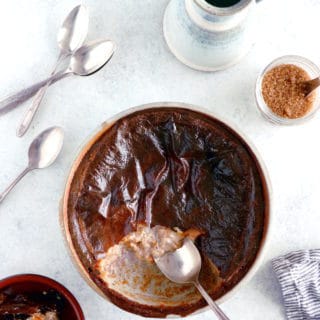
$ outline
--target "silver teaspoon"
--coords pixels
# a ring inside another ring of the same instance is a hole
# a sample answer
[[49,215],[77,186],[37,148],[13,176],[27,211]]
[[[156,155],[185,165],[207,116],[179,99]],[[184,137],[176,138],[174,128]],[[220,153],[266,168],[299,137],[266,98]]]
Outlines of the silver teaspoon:
[[63,130],[59,127],[52,127],[47,129],[37,136],[31,144],[29,148],[28,157],[29,155],[29,162],[27,167],[10,185],[4,192],[0,194],[0,204],[8,194],[21,179],[29,172],[35,169],[40,169],[45,168],[49,166],[55,161],[59,154],[62,148],[64,136]]
[[50,85],[68,76],[74,75],[87,76],[93,74],[101,69],[113,56],[115,49],[115,45],[113,41],[109,40],[97,40],[79,48],[71,57],[68,68],[64,71],[59,72],[45,80],[38,83],[11,96],[0,102],[0,116],[6,114],[31,97],[41,88],[49,82]]
[[[84,5],[79,5],[72,10],[68,15],[64,21],[58,33],[57,41],[60,48],[60,53],[58,59],[54,68],[51,75],[54,75],[60,62],[69,56],[82,45],[87,35],[88,31],[88,25],[89,21],[87,9]],[[45,86],[38,91],[31,105],[27,111],[24,115],[20,124],[17,129],[17,136],[21,137],[25,134],[29,127],[40,105],[46,91],[50,84],[49,81]]]
[[183,284],[188,283],[194,284],[208,304],[210,308],[214,311],[218,319],[223,320],[229,320],[229,319],[220,308],[212,299],[199,282],[198,278],[202,263],[200,254],[197,248],[194,244],[190,239],[186,238],[184,242],[182,247],[172,252],[167,253],[160,257],[155,259],[156,264],[165,276],[170,280],[174,282]]

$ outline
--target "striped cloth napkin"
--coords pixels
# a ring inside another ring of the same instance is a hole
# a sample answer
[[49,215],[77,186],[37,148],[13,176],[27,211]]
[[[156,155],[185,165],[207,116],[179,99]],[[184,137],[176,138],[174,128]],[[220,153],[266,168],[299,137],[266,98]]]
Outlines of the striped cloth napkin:
[[287,317],[290,320],[320,320],[320,249],[310,250],[296,251],[274,259],[272,262],[273,268],[277,276],[281,287],[284,300]]

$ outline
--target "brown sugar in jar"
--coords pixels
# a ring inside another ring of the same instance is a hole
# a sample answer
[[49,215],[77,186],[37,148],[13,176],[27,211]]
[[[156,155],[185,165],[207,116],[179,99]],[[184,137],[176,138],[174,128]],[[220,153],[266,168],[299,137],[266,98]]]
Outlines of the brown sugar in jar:
[[311,111],[315,100],[315,92],[306,97],[304,82],[312,79],[304,69],[293,64],[282,64],[274,67],[265,74],[262,80],[262,95],[265,102],[273,113],[283,118],[295,119],[303,117]]

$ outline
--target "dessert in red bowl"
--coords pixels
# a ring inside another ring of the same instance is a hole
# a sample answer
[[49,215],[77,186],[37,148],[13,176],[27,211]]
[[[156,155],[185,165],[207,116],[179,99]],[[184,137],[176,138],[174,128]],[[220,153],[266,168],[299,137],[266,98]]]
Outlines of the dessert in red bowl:
[[23,274],[9,277],[0,281],[0,320],[13,320],[17,319],[22,320],[85,320],[84,316],[79,304],[73,295],[63,286],[57,282],[49,278],[43,276],[31,274]]

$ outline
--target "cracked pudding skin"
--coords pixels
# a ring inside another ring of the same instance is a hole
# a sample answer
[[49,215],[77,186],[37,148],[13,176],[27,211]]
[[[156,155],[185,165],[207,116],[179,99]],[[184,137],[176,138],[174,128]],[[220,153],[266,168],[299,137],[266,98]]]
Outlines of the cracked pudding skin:
[[[81,263],[92,279],[109,299],[118,306],[133,313],[151,317],[164,317],[169,314],[187,315],[204,306],[204,302],[191,286],[183,286],[172,288],[165,293],[167,300],[160,296],[157,304],[158,291],[148,287],[148,297],[152,291],[156,298],[150,303],[120,293],[99,275],[96,265],[109,249],[116,245],[128,234],[136,231],[141,224],[151,227],[158,225],[172,229],[177,228],[183,231],[190,229],[200,230],[201,236],[197,238],[196,244],[205,261],[199,278],[215,300],[232,289],[246,274],[254,262],[265,234],[268,217],[268,194],[265,179],[255,156],[243,139],[222,122],[199,112],[177,107],[163,107],[146,109],[134,112],[114,122],[99,133],[81,155],[69,178],[69,184],[65,201],[67,210],[67,226],[73,247]],[[172,292],[181,296],[181,300],[170,303],[174,296]],[[219,269],[219,281],[211,281],[217,276],[213,270]],[[150,274],[139,275],[148,278]],[[151,280],[144,282],[148,286]]]

